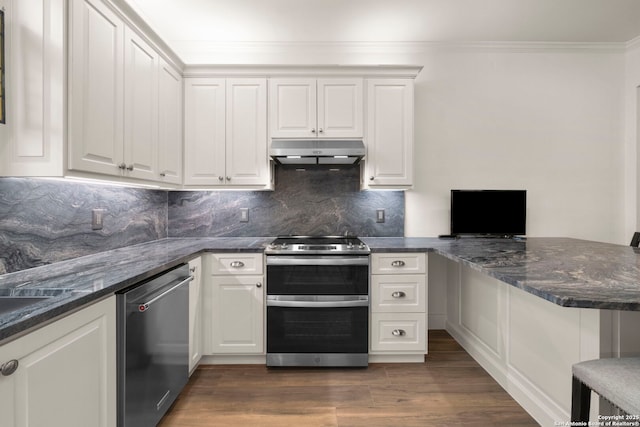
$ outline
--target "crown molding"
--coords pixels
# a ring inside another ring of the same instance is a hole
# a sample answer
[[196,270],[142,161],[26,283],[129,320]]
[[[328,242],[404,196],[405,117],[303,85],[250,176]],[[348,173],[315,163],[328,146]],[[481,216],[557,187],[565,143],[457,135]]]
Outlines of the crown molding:
[[291,77],[312,75],[318,77],[338,77],[355,76],[367,78],[416,78],[424,66],[418,65],[341,65],[313,64],[305,65],[269,64],[265,65],[243,64],[231,65],[227,64],[215,65],[203,64],[205,65],[187,65],[183,72],[183,77]]
[[626,45],[627,50],[631,50],[640,49],[640,36],[637,37],[627,42]]
[[218,42],[196,41],[180,41],[171,43],[175,50],[180,52],[185,63],[191,65],[214,63],[222,63],[230,55],[240,56],[249,58],[253,55],[261,58],[282,55],[305,56],[338,54],[345,55],[355,54],[364,55],[410,55],[442,50],[451,51],[497,51],[522,52],[611,53],[624,53],[627,48],[627,43],[578,43],[556,42],[267,42]]

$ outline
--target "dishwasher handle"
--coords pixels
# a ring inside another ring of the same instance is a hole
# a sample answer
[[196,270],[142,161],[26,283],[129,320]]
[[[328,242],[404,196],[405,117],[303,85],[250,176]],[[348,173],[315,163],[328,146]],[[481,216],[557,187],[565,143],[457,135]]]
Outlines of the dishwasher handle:
[[148,310],[152,304],[165,296],[183,285],[194,280],[194,276],[191,275],[177,284],[153,298],[147,302],[138,304],[138,311],[142,313]]

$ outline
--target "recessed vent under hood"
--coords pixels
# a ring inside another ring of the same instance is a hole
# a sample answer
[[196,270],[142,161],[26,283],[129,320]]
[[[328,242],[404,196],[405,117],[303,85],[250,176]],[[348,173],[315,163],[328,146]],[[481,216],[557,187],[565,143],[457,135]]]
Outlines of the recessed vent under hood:
[[365,147],[362,140],[297,140],[273,139],[271,145],[269,155],[278,163],[285,165],[326,165],[357,164],[365,155]]

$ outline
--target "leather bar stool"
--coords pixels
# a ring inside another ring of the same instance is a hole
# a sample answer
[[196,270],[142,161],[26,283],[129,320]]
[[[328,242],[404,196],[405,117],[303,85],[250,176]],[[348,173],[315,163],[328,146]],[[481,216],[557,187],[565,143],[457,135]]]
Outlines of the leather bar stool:
[[588,422],[589,418],[591,390],[593,391],[626,413],[633,415],[640,415],[640,357],[630,357],[626,358],[610,358],[585,361],[573,365],[572,370],[573,374],[572,393],[571,421],[576,422],[580,421]]

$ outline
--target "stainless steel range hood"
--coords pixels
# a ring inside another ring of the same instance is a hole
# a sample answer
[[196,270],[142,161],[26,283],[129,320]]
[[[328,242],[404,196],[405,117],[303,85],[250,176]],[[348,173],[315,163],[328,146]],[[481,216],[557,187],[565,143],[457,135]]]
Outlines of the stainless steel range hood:
[[285,165],[326,165],[357,164],[365,155],[365,147],[362,140],[326,140],[322,139],[306,140],[278,139],[274,139],[271,144],[269,155],[278,163]]

